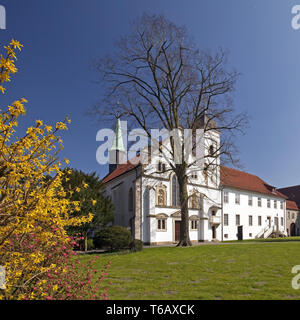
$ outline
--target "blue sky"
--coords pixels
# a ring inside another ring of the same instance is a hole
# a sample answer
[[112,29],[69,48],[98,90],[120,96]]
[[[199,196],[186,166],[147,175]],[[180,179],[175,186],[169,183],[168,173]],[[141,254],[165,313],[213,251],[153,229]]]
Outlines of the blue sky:
[[19,57],[18,66],[20,71],[7,87],[8,91],[2,99],[2,108],[18,97],[26,97],[29,101],[27,114],[23,121],[23,126],[29,125],[36,119],[41,119],[50,124],[64,119],[66,114],[73,120],[69,131],[63,135],[65,148],[62,156],[70,158],[72,167],[89,172],[95,171],[102,177],[107,173],[107,167],[96,163],[96,151],[99,144],[96,140],[96,133],[104,125],[100,123],[95,124],[85,115],[86,111],[101,99],[100,86],[94,83],[98,76],[91,66],[92,60],[114,51],[114,42],[123,34],[129,32],[129,22],[145,12],[163,14],[169,19],[180,25],[185,25],[199,47],[213,50],[220,46],[230,51],[230,64],[243,74],[238,82],[235,98],[235,103],[238,109],[248,112],[251,118],[250,127],[245,135],[238,138],[241,161],[246,171],[256,174],[269,183],[279,187],[300,184],[300,172],[299,168],[300,150],[300,31],[292,30],[291,23],[293,5],[300,4],[300,0],[191,0],[187,1],[179,0],[150,1],[136,0],[0,0],[0,4],[6,6],[7,16],[7,30],[0,30],[1,45],[6,44],[13,37],[24,44],[24,49]]

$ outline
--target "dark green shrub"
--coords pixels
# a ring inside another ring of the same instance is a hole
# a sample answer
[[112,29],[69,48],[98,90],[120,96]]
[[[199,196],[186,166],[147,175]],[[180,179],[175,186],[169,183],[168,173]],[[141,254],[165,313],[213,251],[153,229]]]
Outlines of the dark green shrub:
[[97,248],[109,248],[111,252],[112,251],[117,251],[123,249],[128,249],[132,240],[131,232],[127,229],[125,227],[119,226],[110,226],[112,227],[107,227],[102,229],[97,232],[94,239],[94,243]]
[[135,239],[130,243],[130,250],[133,252],[137,252],[143,250],[143,242],[141,240]]

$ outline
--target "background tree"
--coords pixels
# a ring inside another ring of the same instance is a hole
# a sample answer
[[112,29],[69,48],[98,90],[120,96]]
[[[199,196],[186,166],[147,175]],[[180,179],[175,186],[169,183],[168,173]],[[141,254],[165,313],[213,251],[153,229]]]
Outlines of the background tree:
[[[87,251],[88,247],[87,240],[88,242],[88,234],[104,226],[113,221],[113,206],[110,198],[103,196],[103,185],[99,178],[95,172],[89,174],[73,169],[66,169],[65,172],[71,172],[66,177],[63,184],[67,197],[72,201],[77,201],[81,202],[80,211],[73,212],[76,217],[85,217],[92,213],[93,218],[90,222],[83,225],[67,228],[70,234],[81,233],[84,238],[84,250]],[[72,190],[78,191],[76,193]]]
[[[237,164],[236,150],[233,140],[235,132],[240,132],[247,122],[246,114],[235,112],[233,101],[233,94],[238,76],[237,71],[227,69],[227,53],[221,49],[212,54],[208,51],[199,50],[188,35],[185,28],[177,26],[162,16],[144,14],[141,18],[132,24],[132,32],[128,35],[121,38],[117,45],[116,53],[100,60],[96,63],[96,67],[103,77],[102,82],[105,96],[100,107],[95,107],[93,114],[106,115],[108,120],[122,115],[136,127],[142,127],[153,142],[150,129],[154,128],[171,130],[178,130],[181,141],[179,149],[175,143],[171,143],[170,157],[167,159],[169,168],[176,174],[178,180],[180,195],[181,217],[182,221],[179,246],[191,246],[189,237],[188,196],[187,187],[189,176],[189,170],[193,164],[186,161],[186,147],[183,132],[185,128],[194,131],[201,127],[205,134],[215,130],[221,133],[222,140],[220,145],[213,153],[214,159],[221,158]],[[200,168],[209,173],[209,167],[216,164],[208,162]],[[175,164],[174,160],[178,152],[183,160],[181,164]]]

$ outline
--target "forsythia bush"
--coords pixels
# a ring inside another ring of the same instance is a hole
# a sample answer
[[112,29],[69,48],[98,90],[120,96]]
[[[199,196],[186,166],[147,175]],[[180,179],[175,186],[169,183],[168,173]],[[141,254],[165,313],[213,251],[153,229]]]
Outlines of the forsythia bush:
[[[68,200],[62,185],[64,174],[61,168],[62,164],[57,157],[59,152],[63,147],[61,138],[57,135],[59,131],[67,129],[68,118],[63,122],[58,122],[55,127],[44,125],[41,120],[37,120],[34,126],[29,128],[24,136],[20,138],[16,137],[16,128],[18,124],[19,117],[25,114],[24,104],[28,101],[23,98],[14,102],[5,110],[0,110],[0,266],[4,266],[6,271],[6,290],[0,290],[0,299],[53,299],[84,298],[79,288],[89,285],[93,277],[89,272],[80,274],[71,266],[75,263],[71,253],[75,242],[66,235],[65,227],[78,225],[91,221],[92,215],[80,218],[72,216],[72,212],[80,210],[80,203]],[[22,45],[17,40],[12,40],[8,46],[4,47],[7,52],[7,56],[0,55],[0,92],[5,93],[4,83],[10,81],[11,76],[18,71],[15,64],[17,50],[21,50]],[[106,275],[105,270],[101,270],[100,280]],[[79,296],[71,290],[78,290]]]

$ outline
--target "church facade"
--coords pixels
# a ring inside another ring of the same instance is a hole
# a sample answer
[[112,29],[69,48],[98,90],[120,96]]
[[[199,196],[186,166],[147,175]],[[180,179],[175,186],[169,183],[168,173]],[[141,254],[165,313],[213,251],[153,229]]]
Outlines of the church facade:
[[[267,238],[273,233],[286,234],[286,197],[257,176],[220,165],[218,158],[212,175],[207,176],[203,167],[206,163],[191,166],[188,182],[189,206],[189,234],[192,242],[236,240],[240,239]],[[110,161],[116,160],[117,164],[111,164],[109,173],[103,180],[106,196],[111,196],[115,209],[115,219],[114,224],[123,226],[130,229],[134,238],[142,240],[146,244],[169,244],[179,242],[181,219],[178,182],[176,176],[168,167],[161,154],[152,157],[150,163],[144,164],[137,161],[125,161],[125,152],[120,131],[120,123],[118,119],[114,142],[110,152]],[[206,154],[217,148],[220,142],[219,132],[215,131],[211,137],[204,137],[202,152]]]

